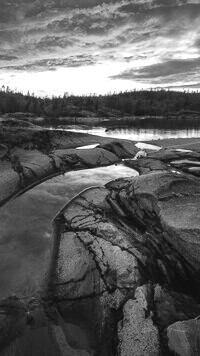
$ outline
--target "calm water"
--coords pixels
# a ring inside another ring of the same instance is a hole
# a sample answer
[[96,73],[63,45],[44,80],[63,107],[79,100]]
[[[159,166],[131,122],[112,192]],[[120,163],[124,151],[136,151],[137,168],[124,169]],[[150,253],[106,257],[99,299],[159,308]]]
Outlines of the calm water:
[[181,137],[183,138],[200,137],[200,120],[195,120],[191,121],[191,119],[186,120],[168,119],[146,119],[134,120],[131,118],[123,119],[125,118],[117,118],[119,119],[107,120],[102,122],[97,125],[81,126],[72,125],[70,126],[64,126],[65,130],[70,128],[71,131],[82,132],[93,134],[105,137],[124,138],[139,141],[145,141],[155,139],[173,138],[177,138]]
[[109,181],[122,176],[132,176],[137,174],[135,171],[122,165],[113,166],[73,172],[49,180],[38,186],[1,208],[0,223],[0,299],[11,294],[16,294],[20,296],[28,296],[32,295],[41,288],[44,276],[49,264],[50,254],[52,244],[51,233],[51,220],[62,206],[76,194],[89,186],[98,185],[102,185]]
[[[86,133],[105,137],[122,138],[128,139],[136,141],[145,141],[158,139],[175,138],[185,138],[200,137],[200,128],[196,128],[174,129],[147,129],[141,128],[143,129],[131,128],[122,128],[108,129],[105,127],[82,128],[78,128],[74,127],[69,129],[71,130],[69,131]],[[67,131],[67,126],[66,129]]]
[[[26,193],[24,195],[9,203],[1,209],[0,224],[0,298],[5,297],[13,293],[25,296],[31,295],[41,288],[41,284],[49,263],[50,253],[52,243],[51,236],[51,220],[63,205],[76,194],[85,188],[94,185],[100,185],[104,184],[110,180],[123,176],[129,176],[137,173],[132,170],[120,165],[109,167],[68,173],[64,176],[57,177],[46,182]],[[200,128],[196,127],[182,127],[178,129],[174,127],[155,127],[150,129],[146,127],[139,128],[135,127],[129,127],[124,123],[115,120],[115,124],[110,129],[110,122],[106,122],[104,126],[99,127],[81,128],[74,127],[70,130],[84,132],[116,138],[125,138],[140,141],[145,141],[158,138],[185,137],[200,137]],[[163,126],[169,126],[169,121],[168,124]]]
[[[84,189],[91,186],[102,185],[110,180],[125,176],[124,177],[137,175],[136,172],[122,165],[113,166],[73,172],[57,177],[45,182],[13,201],[1,208],[0,221],[0,299],[13,294],[24,297],[33,295],[42,288],[44,277],[49,265],[52,245],[51,230],[51,221],[60,208],[75,195]],[[138,128],[125,125],[113,125],[111,129],[109,123],[104,126],[98,127],[82,128],[72,127],[73,131],[90,133],[102,136],[109,136],[115,138],[124,138],[139,141],[144,141],[161,138],[186,137],[200,137],[200,127],[167,127],[166,126],[150,128],[145,126]],[[53,347],[51,336],[46,328],[40,329],[25,335],[12,349],[11,354],[9,350],[5,350],[4,356],[8,356],[12,355],[19,356],[35,355],[42,356],[47,355],[56,356]],[[77,325],[77,321],[71,320],[65,320],[64,331],[67,340],[70,340],[72,334],[80,342],[81,337],[87,341],[87,334],[85,330]]]

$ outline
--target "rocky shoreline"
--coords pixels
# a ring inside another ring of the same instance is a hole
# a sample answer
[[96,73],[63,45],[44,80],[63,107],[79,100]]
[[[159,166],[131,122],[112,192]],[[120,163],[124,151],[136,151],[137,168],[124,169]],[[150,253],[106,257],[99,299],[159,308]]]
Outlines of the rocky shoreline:
[[[7,201],[37,184],[56,175],[59,175],[72,170],[77,170],[110,165],[119,162],[124,158],[129,158],[134,156],[138,150],[134,142],[127,140],[114,140],[92,135],[68,132],[64,132],[59,130],[48,130],[29,124],[26,128],[23,121],[10,119],[0,121],[0,169],[1,173],[0,180],[0,207],[7,202]],[[94,143],[100,144],[97,148],[90,150],[86,149],[76,150],[76,147]]]
[[[114,140],[92,136],[68,133],[50,132],[37,128],[19,129],[1,125],[1,158],[0,197],[1,205],[16,195],[54,174],[60,174],[66,171],[113,164],[125,159],[124,164],[140,172],[138,177],[118,179],[107,184],[103,187],[95,187],[87,189],[74,198],[58,213],[53,222],[54,248],[50,267],[43,293],[30,299],[20,300],[14,296],[0,302],[0,346],[3,356],[8,354],[11,348],[23,348],[24,343],[32,341],[39,333],[41,338],[41,348],[49,347],[48,355],[97,355],[101,356],[162,355],[198,355],[200,348],[199,328],[200,302],[199,298],[200,244],[199,240],[200,224],[200,188],[199,183],[200,161],[199,142],[194,140],[187,152],[178,150],[176,146],[149,153],[147,157],[136,160],[131,160],[138,150],[134,142],[125,140]],[[77,150],[73,147],[97,142],[101,145],[90,150]],[[24,174],[13,169],[11,158],[17,155]],[[30,323],[29,314],[33,318],[34,324]],[[188,145],[186,141],[180,145]],[[70,327],[74,332],[71,336]]]

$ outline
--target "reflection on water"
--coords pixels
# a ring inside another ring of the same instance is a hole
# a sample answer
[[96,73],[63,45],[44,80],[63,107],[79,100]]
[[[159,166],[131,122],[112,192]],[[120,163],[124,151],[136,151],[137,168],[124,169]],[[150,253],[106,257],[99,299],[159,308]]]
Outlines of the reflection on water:
[[163,147],[156,145],[158,146],[147,143],[139,142],[135,144],[135,146],[141,149],[147,149],[157,151],[161,149]]
[[[110,137],[122,139],[128,139],[136,141],[144,141],[160,139],[173,138],[183,138],[200,137],[200,128],[196,128],[174,129],[159,129],[133,128],[127,127],[129,128],[124,128],[106,129],[106,127],[97,127],[82,129],[78,129],[77,130],[75,126],[74,129],[69,129],[68,131],[87,133],[104,137]],[[67,130],[67,126],[65,129]]]
[[98,146],[98,143],[94,144],[88,145],[77,147],[75,148],[77,149],[90,149],[94,148]]
[[188,118],[166,118],[164,119],[148,117],[140,118],[135,118],[131,117],[125,118],[121,117],[108,120],[102,120],[97,124],[92,125],[90,119],[90,123],[86,126],[75,126],[77,125],[64,126],[65,129],[70,131],[83,132],[87,133],[106,137],[121,138],[129,139],[139,141],[145,141],[154,139],[176,138],[180,137],[185,138],[196,137],[200,137],[200,120],[196,119]]
[[28,296],[33,294],[41,288],[41,284],[49,263],[51,246],[52,246],[51,233],[51,220],[62,206],[71,198],[82,190],[93,185],[102,185],[111,180],[119,177],[136,175],[137,173],[131,169],[122,165],[113,166],[73,172],[49,180],[38,186],[1,208],[0,223],[0,299],[14,293],[20,296]]

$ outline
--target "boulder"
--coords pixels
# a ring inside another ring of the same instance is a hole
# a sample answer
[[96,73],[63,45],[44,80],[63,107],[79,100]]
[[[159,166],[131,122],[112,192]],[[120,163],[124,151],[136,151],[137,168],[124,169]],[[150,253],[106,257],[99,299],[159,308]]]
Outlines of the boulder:
[[149,305],[148,297],[149,292],[148,290],[148,286],[141,286],[136,289],[135,295],[135,299],[129,299],[126,303],[123,308],[123,319],[118,324],[118,334],[119,340],[118,351],[118,355],[123,356],[130,356],[134,355],[141,356],[153,356],[160,355],[161,350],[160,349],[159,335],[158,328],[154,324],[152,318],[153,312],[149,310],[150,306]]
[[193,319],[185,321],[179,321],[169,326],[167,330],[168,341],[169,349],[175,353],[176,355],[183,356],[196,356],[200,355],[200,321],[197,317],[197,319]]

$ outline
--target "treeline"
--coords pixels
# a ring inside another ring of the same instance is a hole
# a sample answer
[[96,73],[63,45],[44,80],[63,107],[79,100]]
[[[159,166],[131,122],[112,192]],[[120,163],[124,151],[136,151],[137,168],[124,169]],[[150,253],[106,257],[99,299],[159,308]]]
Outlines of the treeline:
[[61,97],[43,98],[37,97],[33,94],[28,93],[25,95],[19,92],[14,92],[8,88],[2,87],[0,91],[0,114],[19,112],[33,114],[39,116],[50,117],[71,116],[73,117],[88,116],[92,115],[99,116],[136,115],[136,116],[147,115],[165,115],[169,113],[176,113],[181,110],[188,111],[193,111],[200,112],[200,93],[196,92],[181,92],[160,90],[158,91],[148,90],[124,92],[118,94],[96,95],[84,96],[64,95]]

